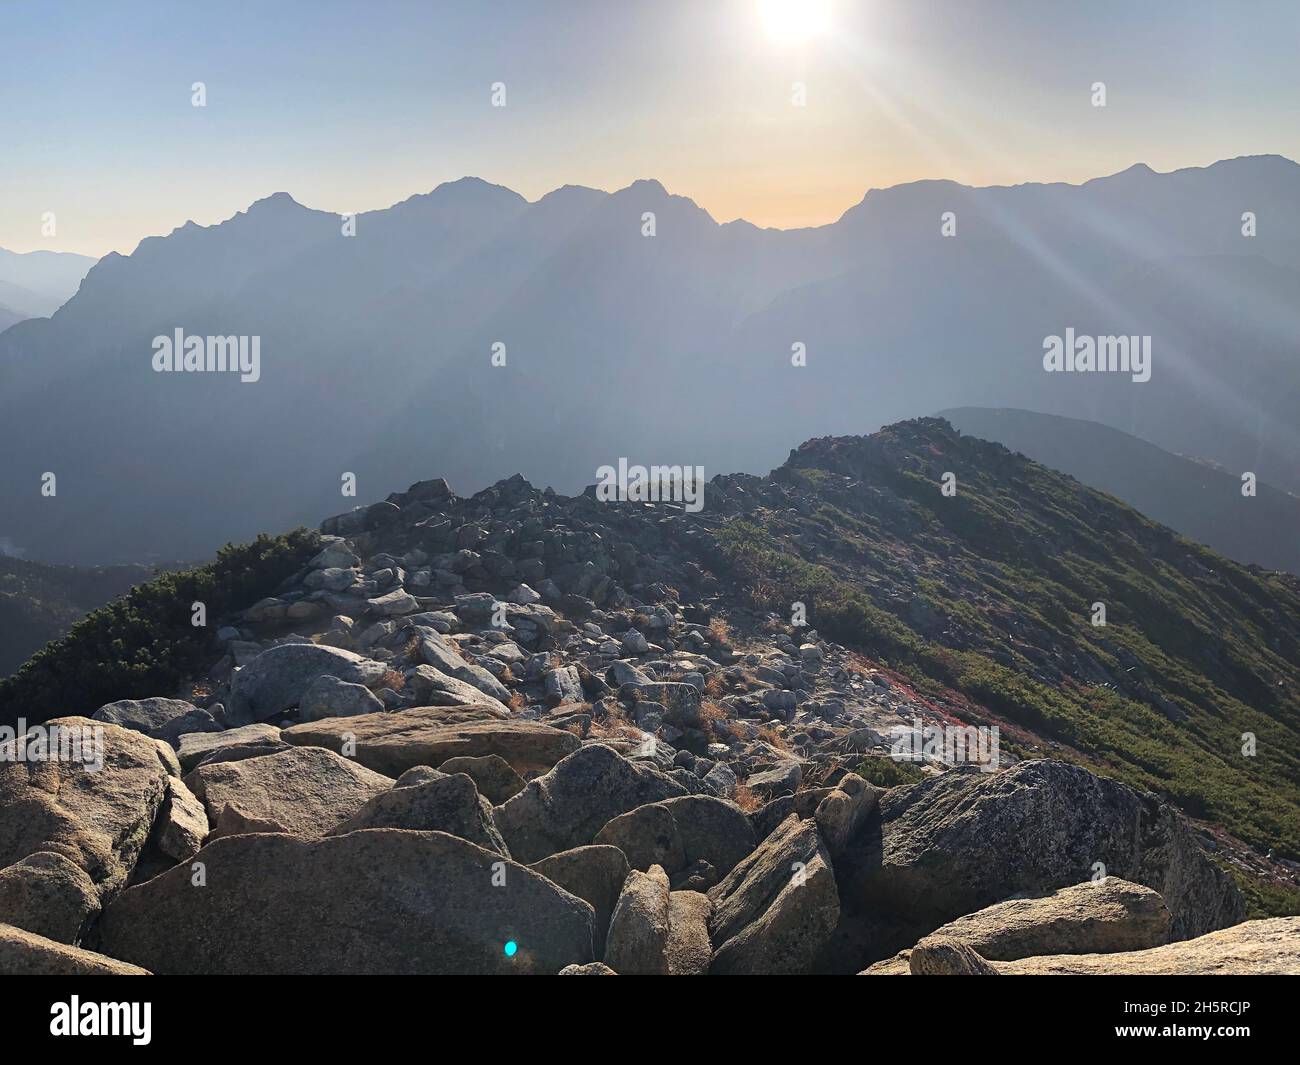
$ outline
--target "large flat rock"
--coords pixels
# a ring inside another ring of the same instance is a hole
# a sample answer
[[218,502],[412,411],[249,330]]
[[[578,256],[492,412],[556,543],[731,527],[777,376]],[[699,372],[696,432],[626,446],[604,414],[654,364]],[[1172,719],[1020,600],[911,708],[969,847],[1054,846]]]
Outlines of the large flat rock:
[[[1062,975],[1125,976],[1300,975],[1300,917],[1285,917],[1246,922],[1202,936],[1147,949],[1110,953],[1048,955],[1011,961],[988,961],[960,940],[937,934],[924,938],[911,950],[908,964],[911,975]],[[886,975],[885,966],[875,965],[862,975]],[[898,959],[891,961],[888,973],[898,973]]]
[[[1009,899],[936,928],[931,936],[965,944],[987,960],[1008,961],[1043,955],[1109,953],[1146,949],[1167,943],[1171,918],[1162,898],[1153,890],[1111,876],[1102,881],[1078,884],[1041,897]],[[904,951],[893,958],[874,964],[865,971],[870,975],[907,974],[911,951]]]
[[424,765],[436,767],[453,757],[501,756],[518,774],[545,772],[581,745],[573,734],[537,722],[508,720],[490,709],[474,706],[441,707],[435,706],[294,725],[282,731],[281,738],[291,744],[317,746],[340,752],[347,750],[360,764],[394,778],[414,766]]
[[1060,955],[991,963],[999,973],[1018,975],[1300,975],[1300,917],[1284,917],[1246,922],[1196,938],[1142,950],[1110,954]]
[[149,975],[147,970],[106,956],[63,943],[5,924],[0,924],[0,976],[36,976],[59,975],[83,976],[96,975]]
[[205,807],[213,838],[251,832],[285,832],[307,838],[320,836],[359,813],[369,801],[389,790],[395,781],[320,747],[302,747],[247,759],[198,766],[184,782]]
[[[274,833],[233,836],[211,842],[194,858],[206,868],[206,886],[194,886],[189,865],[178,867],[124,892],[102,916],[99,927],[99,949],[164,974],[452,974],[557,973],[567,965],[593,961],[593,912],[590,906],[534,872],[485,849],[444,833],[375,828],[312,841]],[[508,958],[504,945],[513,940],[518,952]]]

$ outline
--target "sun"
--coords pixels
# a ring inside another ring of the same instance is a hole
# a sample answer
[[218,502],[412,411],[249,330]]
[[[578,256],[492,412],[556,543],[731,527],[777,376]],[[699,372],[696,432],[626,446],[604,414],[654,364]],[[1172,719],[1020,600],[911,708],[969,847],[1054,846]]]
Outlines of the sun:
[[830,27],[830,0],[759,0],[759,10],[764,29],[773,41],[783,44],[802,44],[823,33]]

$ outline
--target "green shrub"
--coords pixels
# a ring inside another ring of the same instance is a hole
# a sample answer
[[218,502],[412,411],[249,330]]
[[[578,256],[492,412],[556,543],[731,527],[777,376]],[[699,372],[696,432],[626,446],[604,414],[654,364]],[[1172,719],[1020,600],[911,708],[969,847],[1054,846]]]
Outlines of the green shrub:
[[864,759],[855,772],[870,783],[879,787],[886,788],[916,783],[924,779],[925,775],[919,766],[907,761],[899,761],[889,757],[874,756]]
[[131,590],[127,595],[87,615],[66,634],[32,656],[15,674],[0,683],[0,721],[11,725],[20,717],[33,724],[63,715],[88,715],[105,703],[121,699],[168,695],[203,666],[205,653],[212,646],[212,628],[192,626],[192,603],[204,602],[209,621],[248,606],[272,592],[303,565],[320,546],[317,533],[302,528],[273,538],[263,534],[251,543],[222,547],[213,563],[185,571],[166,573]]

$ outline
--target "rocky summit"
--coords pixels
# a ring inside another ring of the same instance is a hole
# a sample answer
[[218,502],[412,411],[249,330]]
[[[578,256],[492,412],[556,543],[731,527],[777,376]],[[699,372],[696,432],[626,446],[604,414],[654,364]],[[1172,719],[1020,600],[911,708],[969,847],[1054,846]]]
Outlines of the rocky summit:
[[[323,521],[278,585],[213,617],[181,683],[157,681],[164,631],[113,701],[79,706],[74,688],[43,698],[37,681],[82,646],[77,631],[12,680],[34,730],[0,742],[0,973],[922,974],[1300,972],[1300,917],[1286,916],[1297,869],[1295,737],[1300,723],[1300,586],[1295,579],[1226,561],[1065,477],[929,419],[863,437],[810,441],[769,477],[717,476],[703,487],[703,506],[562,496],[513,477],[465,499],[437,478]],[[74,728],[98,758],[43,759],[38,752]]]

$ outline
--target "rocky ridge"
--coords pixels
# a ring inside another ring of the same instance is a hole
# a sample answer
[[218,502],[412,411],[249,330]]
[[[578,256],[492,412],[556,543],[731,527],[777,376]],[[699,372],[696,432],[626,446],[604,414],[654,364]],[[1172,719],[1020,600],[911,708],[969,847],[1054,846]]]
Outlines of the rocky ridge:
[[[1187,940],[1188,952],[1151,955],[1160,972],[1199,956],[1190,945],[1245,920],[1242,894],[1202,849],[1200,834],[1159,798],[1068,764],[1002,749],[999,766],[953,766],[931,753],[900,765],[888,753],[923,727],[954,723],[948,707],[813,629],[751,607],[729,581],[717,532],[726,518],[799,497],[778,483],[743,477],[714,479],[709,509],[696,516],[673,504],[604,503],[537,490],[516,476],[464,500],[436,479],[323,522],[319,553],[273,596],[219,622],[212,668],[179,698],[116,702],[94,713],[111,755],[100,774],[75,765],[0,762],[0,926],[0,972],[95,964],[160,972],[765,973],[947,971],[973,953],[984,971],[1038,957],[1043,972],[1068,971],[1058,954],[1086,956],[1090,971],[1139,971],[1149,951]],[[1272,952],[1265,965],[1300,972],[1300,951]]]

